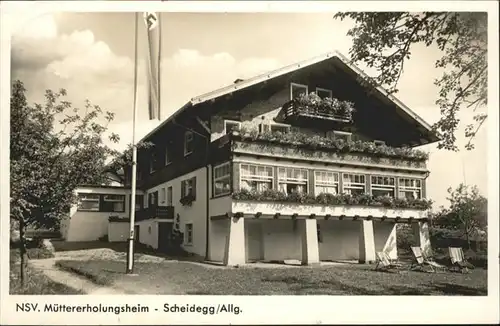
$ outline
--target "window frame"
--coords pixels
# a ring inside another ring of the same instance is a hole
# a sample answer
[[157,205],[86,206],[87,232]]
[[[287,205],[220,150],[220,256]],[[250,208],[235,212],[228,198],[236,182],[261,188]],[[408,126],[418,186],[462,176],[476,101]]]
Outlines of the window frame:
[[164,187],[163,186],[160,190],[160,201],[162,204],[166,203],[166,188]]
[[319,87],[316,87],[316,94],[323,99],[319,94],[321,92],[328,92],[329,94],[330,95],[324,98],[334,98],[333,97],[333,91],[330,89],[323,88]]
[[[345,176],[362,176],[364,180],[363,187],[363,193],[364,195],[367,191],[367,179],[366,175],[361,173],[343,172],[342,175],[342,193],[347,194],[346,190],[349,189],[362,189],[355,186],[361,186],[361,183],[351,182],[349,177],[349,181],[347,184],[345,181]],[[346,185],[350,185],[348,186],[346,188]]]
[[188,147],[188,143],[191,144],[193,143],[194,139],[194,133],[191,131],[186,131],[184,134],[184,156],[186,156],[190,155],[193,151],[192,147],[190,150]]
[[193,244],[194,234],[194,227],[192,222],[190,222],[185,224],[185,235],[184,244],[187,245],[191,245]]
[[167,206],[173,206],[173,188],[172,186],[168,186],[166,192],[166,202]]
[[[314,193],[316,196],[320,194],[321,193],[317,193],[316,188],[319,187],[336,187],[336,194],[340,194],[340,173],[335,171],[321,170],[314,170]],[[324,173],[328,174],[331,173],[334,177],[334,182],[332,183],[324,182],[322,181],[318,182],[318,174],[321,174],[319,173]],[[336,182],[335,179],[335,175],[336,177]]]
[[[232,186],[231,182],[232,178],[232,170],[231,168],[232,166],[230,161],[214,166],[212,170],[212,197],[221,197],[232,193]],[[216,193],[216,183],[222,181],[226,180],[227,179],[228,180],[229,188],[227,191],[224,191],[220,193]],[[216,177],[216,170],[225,168],[227,165],[228,169],[228,173],[218,177]]]
[[[303,193],[308,193],[310,184],[309,181],[309,172],[308,170],[303,168],[289,167],[278,167],[277,174],[277,183],[278,189],[281,189],[281,184],[287,184],[304,185],[304,181],[305,183],[305,189]],[[296,170],[303,171],[307,172],[305,174],[305,179],[299,179],[292,177],[288,178],[288,169],[292,169],[292,175],[294,175],[293,171]],[[285,172],[285,179],[280,178],[280,170],[284,170]],[[287,190],[286,193],[288,194]],[[281,181],[284,180],[286,181]]]
[[227,125],[228,123],[238,125],[237,130],[240,130],[241,128],[241,124],[243,124],[239,121],[231,120],[226,119],[225,121],[224,119],[224,134],[228,134],[229,130],[227,129]]
[[170,150],[168,144],[165,148],[165,166],[167,166],[171,164],[172,162],[170,155]]
[[[78,200],[77,211],[86,212],[100,212],[101,210],[101,196],[100,194],[90,193],[78,193]],[[80,208],[80,202],[83,202],[81,201],[92,202],[96,202],[97,204],[97,209],[84,209]],[[88,200],[90,199],[82,200],[83,199],[81,198],[85,196],[96,196],[97,198],[97,200]]]
[[[396,187],[397,177],[388,175],[376,174],[371,174],[370,177],[370,193],[373,197],[373,190],[377,190],[382,191],[392,190],[392,198],[396,198],[397,194],[396,191]],[[374,183],[374,178],[386,178],[393,179],[393,185],[389,185]]]
[[[243,181],[270,183],[271,185],[272,186],[268,189],[274,189],[274,183],[275,175],[273,166],[259,164],[247,163],[241,163],[239,167],[239,185],[240,189],[242,189]],[[242,167],[247,166],[249,172],[251,166],[255,166],[256,170],[256,173],[258,173],[258,169],[259,167],[263,167],[267,169],[270,168],[271,174],[271,176],[260,176],[257,174],[253,175],[249,174],[248,175],[243,173],[244,168]]]
[[342,136],[347,136],[348,139],[347,142],[352,142],[353,136],[352,132],[339,131],[335,130],[333,132],[332,130],[333,139],[335,140],[337,139],[337,135]]
[[[406,192],[418,190],[419,195],[417,199],[423,199],[423,179],[407,177],[398,177],[398,193],[397,195],[399,199],[406,198],[407,198],[406,195],[402,196],[401,197],[401,192]],[[416,185],[417,181],[421,184],[417,187],[418,186],[406,186],[401,184],[402,179],[403,180],[407,180],[414,181]]]
[[305,91],[306,97],[309,93],[309,89],[308,85],[301,84],[292,82],[290,84],[290,100],[296,99],[293,96],[293,89],[294,87],[305,88]]
[[153,151],[151,154],[151,158],[149,166],[149,173],[152,174],[156,172],[157,160],[157,153]]

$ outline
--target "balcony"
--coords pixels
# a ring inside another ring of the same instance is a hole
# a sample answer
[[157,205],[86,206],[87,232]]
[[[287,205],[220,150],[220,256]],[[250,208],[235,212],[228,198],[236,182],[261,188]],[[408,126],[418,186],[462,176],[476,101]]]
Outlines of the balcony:
[[352,116],[355,108],[351,102],[343,101],[333,98],[321,98],[312,92],[311,94],[294,99],[284,104],[280,113],[279,117],[284,122],[307,127],[313,126],[317,128],[331,129],[337,125],[349,124],[352,123]]
[[172,206],[154,206],[150,207],[144,208],[136,212],[136,221],[140,221],[144,220],[157,218],[160,219],[173,219],[174,217],[174,207]]
[[377,146],[373,143],[359,141],[347,143],[341,140],[333,140],[325,137],[305,135],[291,132],[286,134],[248,132],[242,131],[231,134],[232,142],[231,149],[233,153],[243,155],[253,155],[261,157],[267,157],[281,160],[318,162],[351,166],[361,168],[395,169],[426,173],[426,161],[428,157],[427,153],[409,148],[395,148],[384,145]]

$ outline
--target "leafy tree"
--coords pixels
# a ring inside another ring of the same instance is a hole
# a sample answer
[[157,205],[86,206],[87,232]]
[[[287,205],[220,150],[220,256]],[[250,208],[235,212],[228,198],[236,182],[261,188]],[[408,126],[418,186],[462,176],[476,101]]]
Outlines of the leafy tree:
[[[109,124],[114,118],[113,113],[103,112],[101,108],[87,101],[83,110],[73,108],[70,102],[63,100],[67,92],[63,89],[57,92],[46,90],[44,104],[29,105],[26,98],[26,89],[21,81],[15,81],[12,86],[11,103],[10,173],[10,215],[11,223],[19,228],[21,265],[21,282],[24,282],[26,275],[26,245],[25,232],[28,227],[57,230],[68,213],[71,206],[76,203],[75,189],[81,184],[105,184],[109,182],[106,172],[111,172],[108,162],[110,158],[115,158],[115,162],[125,165],[131,163],[117,151],[104,144],[103,138]],[[118,135],[112,133],[108,138],[115,143],[119,141]],[[104,125],[98,121],[104,119]]]
[[[397,85],[403,71],[405,61],[411,58],[412,50],[416,44],[424,44],[428,46],[436,46],[444,54],[435,64],[436,68],[442,68],[445,72],[434,82],[439,88],[439,96],[435,103],[440,107],[441,118],[433,127],[443,136],[437,148],[457,150],[455,134],[459,124],[458,111],[465,107],[474,111],[487,105],[487,12],[425,12],[421,13],[399,12],[351,12],[335,14],[334,18],[339,19],[351,18],[356,25],[348,31],[347,35],[353,37],[353,45],[349,52],[353,62],[364,62],[368,67],[377,69],[379,74],[365,81],[371,84],[385,87],[390,94],[397,92]],[[465,135],[469,140],[465,147],[471,150],[474,146],[472,141],[479,129],[486,119],[486,113],[476,113],[474,117],[475,122],[466,126]]]
[[461,184],[454,190],[451,188],[448,189],[450,206],[448,209],[443,209],[436,217],[433,225],[443,227],[454,230],[461,230],[467,241],[469,247],[470,249],[470,238],[480,230],[485,231],[487,224],[487,199],[480,194],[478,188],[475,186],[471,187]]

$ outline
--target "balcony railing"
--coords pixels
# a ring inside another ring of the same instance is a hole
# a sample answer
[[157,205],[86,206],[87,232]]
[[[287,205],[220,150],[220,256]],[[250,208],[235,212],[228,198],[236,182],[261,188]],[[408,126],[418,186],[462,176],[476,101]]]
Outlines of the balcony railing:
[[350,123],[352,120],[350,115],[344,114],[336,113],[330,110],[324,110],[317,106],[305,106],[291,101],[283,105],[283,117],[285,121],[296,120],[300,118],[310,119],[315,120],[326,120],[333,121],[339,123]]
[[144,208],[136,212],[136,221],[140,221],[144,220],[157,218],[166,219],[173,219],[174,217],[174,207],[172,206],[154,206],[150,207]]

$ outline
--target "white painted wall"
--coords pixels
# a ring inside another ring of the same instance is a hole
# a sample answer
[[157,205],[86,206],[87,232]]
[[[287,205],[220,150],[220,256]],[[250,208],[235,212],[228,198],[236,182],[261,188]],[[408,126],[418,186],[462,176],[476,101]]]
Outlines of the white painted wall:
[[359,258],[359,232],[360,230],[359,221],[335,220],[320,220],[318,221],[322,238],[322,242],[319,243],[319,250],[320,260],[355,260]]
[[214,261],[222,262],[223,261],[226,243],[226,239],[228,235],[229,229],[229,220],[214,220],[216,221],[211,221],[210,226],[210,232],[209,255],[209,260]]
[[139,226],[139,242],[155,249],[159,248],[158,247],[158,221],[154,219],[145,220],[134,223]]
[[77,205],[74,205],[70,210],[68,218],[61,223],[61,232],[66,241],[95,241],[108,234],[108,216],[115,215],[122,217],[129,217],[129,198],[130,190],[123,188],[84,187],[80,187],[75,190],[76,193],[89,193],[110,194],[125,195],[125,212],[120,213],[104,212],[99,212],[77,211]]
[[302,260],[301,230],[300,221],[282,220],[266,220],[262,222],[263,237],[264,249],[264,261],[277,260],[293,259]]
[[[193,243],[190,245],[184,244],[183,248],[187,251],[198,255],[205,256],[206,246],[206,221],[207,217],[206,210],[206,202],[208,199],[206,188],[206,168],[204,167],[197,170],[156,186],[147,190],[147,193],[158,191],[159,195],[159,205],[164,206],[167,204],[161,202],[161,189],[172,186],[173,192],[173,202],[175,217],[180,216],[180,225],[181,231],[185,233],[185,226],[188,222],[193,224]],[[181,195],[181,181],[188,179],[196,176],[196,199],[191,206],[184,206],[180,203]],[[158,248],[158,234],[157,225],[153,227],[152,234],[144,233],[144,238],[142,237],[143,232],[147,232],[148,228],[141,225],[149,226],[152,221],[142,221],[135,224],[140,226],[140,242],[150,245],[154,248]],[[145,196],[145,202],[147,202],[147,196]]]
[[108,241],[111,242],[126,242],[128,238],[130,230],[130,223],[128,222],[109,222],[108,225]]

